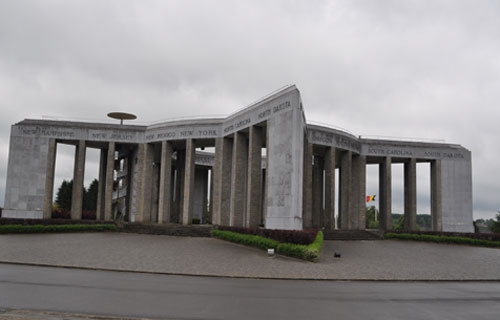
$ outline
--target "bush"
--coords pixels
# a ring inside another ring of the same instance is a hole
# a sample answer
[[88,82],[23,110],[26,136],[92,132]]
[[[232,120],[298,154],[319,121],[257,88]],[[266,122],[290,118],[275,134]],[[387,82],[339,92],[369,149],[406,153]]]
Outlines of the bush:
[[269,229],[251,228],[237,227],[219,226],[218,229],[221,230],[230,231],[242,234],[256,235],[267,238],[275,240],[282,243],[289,243],[301,245],[307,245],[313,243],[316,238],[318,231],[313,229],[307,230],[283,230]]
[[440,243],[447,243],[469,245],[477,246],[496,247],[500,247],[500,241],[496,241],[480,239],[476,239],[467,237],[449,236],[442,235],[420,234],[397,233],[393,233],[389,232],[389,233],[384,234],[384,238],[389,239],[411,240],[418,241],[422,241]]
[[16,224],[19,225],[50,225],[83,224],[114,224],[114,221],[106,221],[86,220],[82,220],[60,219],[31,219],[9,218],[0,218],[0,225]]
[[54,225],[29,225],[11,224],[9,225],[0,225],[0,233],[4,234],[9,233],[38,233],[61,232],[80,232],[103,231],[117,231],[116,225],[112,224],[76,224]]
[[279,242],[275,240],[266,238],[256,235],[246,234],[242,234],[230,231],[215,229],[211,231],[211,236],[224,240],[232,242],[251,246],[256,247],[262,249],[271,249],[269,248],[277,249]]
[[307,245],[299,245],[291,243],[281,243],[277,240],[264,237],[258,235],[244,234],[226,230],[214,229],[211,233],[212,236],[218,238],[236,243],[242,244],[255,247],[266,250],[267,249],[275,249],[278,254],[280,254],[305,260],[315,262],[319,259],[321,249],[323,241],[323,236],[322,232],[315,232],[316,234],[315,240],[311,243]]

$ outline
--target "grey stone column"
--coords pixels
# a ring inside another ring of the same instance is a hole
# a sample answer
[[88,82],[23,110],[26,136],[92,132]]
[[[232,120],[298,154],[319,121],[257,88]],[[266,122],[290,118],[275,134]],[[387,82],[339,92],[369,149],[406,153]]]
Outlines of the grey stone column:
[[379,166],[379,228],[384,231],[392,229],[392,180],[391,157],[385,157],[382,161]]
[[166,141],[162,141],[161,148],[160,171],[159,191],[158,210],[158,223],[166,223],[170,222],[171,209],[172,195],[172,188],[171,184],[172,176],[172,158],[173,150],[171,142]]
[[151,180],[149,180],[151,197],[150,200],[150,223],[159,223],[158,217],[159,207],[159,193],[160,175],[161,167],[160,169],[161,159],[161,144],[155,144],[151,145],[152,151],[151,176]]
[[354,155],[352,162],[352,225],[352,229],[362,230],[366,229],[366,157],[359,155]]
[[404,163],[404,200],[405,230],[412,231],[416,230],[416,158],[412,158]]
[[96,214],[96,220],[104,220],[104,197],[105,199],[104,193],[104,189],[106,177],[106,167],[107,149],[100,149],[99,167],[98,180],[98,191],[97,195]]
[[249,134],[249,141],[247,183],[246,219],[245,224],[246,227],[258,227],[261,222],[262,210],[262,204],[261,200],[262,192],[261,188],[262,186],[262,157],[263,131],[261,127],[251,126]]
[[432,231],[442,231],[442,194],[441,185],[442,181],[441,172],[441,160],[435,160],[431,162],[430,170],[431,178],[431,205],[432,227]]
[[298,94],[293,94],[285,104],[290,106],[284,111],[274,113],[267,121],[268,132],[267,151],[267,162],[266,181],[267,185],[266,216],[266,228],[274,229],[297,230],[303,229],[303,217],[302,213],[303,207],[303,170],[305,121]]
[[312,193],[313,188],[312,184],[313,178],[313,165],[312,161],[313,155],[313,145],[309,143],[304,138],[304,151],[303,174],[303,228],[313,228],[313,191]]
[[57,143],[55,139],[50,139],[49,142],[48,147],[47,164],[46,168],[45,189],[45,194],[43,215],[43,219],[50,219],[52,214],[53,198],[54,180],[55,172],[55,168],[57,149]]
[[232,152],[233,146],[232,139],[226,138],[216,138],[215,155],[213,170],[213,204],[212,223],[215,225],[229,226],[229,220],[231,189]]
[[340,225],[339,228],[346,230],[351,229],[351,225],[352,201],[353,201],[351,193],[352,187],[352,151],[344,151],[341,153],[340,164],[339,203],[340,210],[339,215],[339,221]]
[[244,133],[236,132],[234,136],[233,158],[232,165],[231,190],[231,198],[230,221],[230,226],[243,226],[245,221],[246,195],[247,176],[248,147],[248,143]]
[[213,166],[210,170],[210,181],[209,188],[210,192],[209,197],[209,202],[208,206],[209,214],[207,217],[207,219],[206,223],[211,224],[212,224],[213,218],[213,205],[214,197],[213,199],[214,189],[214,175]]
[[183,194],[182,217],[182,225],[188,225],[192,223],[193,201],[194,195],[195,173],[195,143],[193,139],[187,139],[186,142],[186,159],[185,164],[184,187]]
[[72,194],[71,215],[71,220],[81,220],[82,216],[83,195],[84,185],[85,159],[85,154],[86,148],[84,140],[79,140],[75,150],[75,160],[74,165],[73,184]]
[[315,155],[314,158],[314,162],[312,172],[312,225],[317,228],[324,226],[323,203],[323,179],[324,161],[322,157]]
[[207,167],[196,167],[195,170],[195,175],[193,203],[192,219],[199,219],[201,224],[206,222],[206,216],[208,201],[208,179],[209,171]]
[[327,230],[335,229],[335,183],[336,151],[335,147],[329,147],[325,153],[325,162],[324,166],[325,168],[325,223],[324,225]]
[[104,173],[105,179],[103,180],[104,186],[104,220],[108,221],[112,220],[112,205],[114,174],[115,151],[116,145],[115,147],[115,142],[109,142],[106,157],[106,164],[105,175]]
[[152,221],[151,213],[152,191],[152,177],[154,154],[154,149],[152,145],[145,143],[143,144],[139,144],[137,165],[138,163],[138,173],[136,178],[137,184],[136,206],[135,221],[148,223]]
[[175,195],[174,212],[172,222],[178,223],[182,223],[183,198],[184,190],[185,168],[186,150],[177,150],[176,153],[177,157],[176,162],[176,170],[175,191]]

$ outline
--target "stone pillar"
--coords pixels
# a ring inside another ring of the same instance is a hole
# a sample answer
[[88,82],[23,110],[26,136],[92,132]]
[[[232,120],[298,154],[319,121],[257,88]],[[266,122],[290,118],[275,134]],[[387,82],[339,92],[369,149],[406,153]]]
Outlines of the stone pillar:
[[154,154],[154,146],[149,144],[145,143],[143,144],[139,144],[137,165],[138,163],[138,173],[136,178],[137,184],[136,207],[135,222],[141,222],[148,223],[152,221],[151,211],[152,193],[152,177]]
[[312,161],[313,155],[313,145],[309,143],[304,138],[304,151],[303,174],[303,228],[312,228],[313,226],[313,187],[313,165]]
[[106,176],[106,161],[107,153],[106,149],[100,149],[99,167],[98,180],[98,188],[96,208],[96,220],[104,220],[104,188]]
[[199,219],[200,223],[205,223],[206,214],[207,210],[208,198],[208,177],[209,171],[207,167],[196,167],[195,170],[195,176],[193,202],[192,219]]
[[167,223],[171,221],[170,214],[171,216],[172,188],[171,182],[172,178],[172,158],[173,150],[171,142],[166,141],[162,141],[161,149],[160,170],[159,192],[158,209],[158,224]]
[[209,202],[208,206],[209,214],[208,214],[206,223],[211,224],[213,223],[213,205],[214,197],[213,199],[214,189],[214,175],[213,166],[210,170],[210,181],[209,188],[210,192],[209,197]]
[[45,194],[43,214],[43,219],[50,219],[52,214],[53,198],[54,180],[55,172],[55,168],[57,149],[57,143],[55,139],[50,139],[48,145],[47,163],[46,167],[45,190]]
[[354,155],[352,162],[352,216],[352,224],[351,229],[362,230],[366,229],[366,157],[359,155]]
[[229,220],[231,189],[232,152],[233,146],[232,139],[226,138],[216,138],[215,155],[213,170],[213,204],[212,223],[215,225],[229,226]]
[[268,135],[267,152],[267,175],[266,228],[274,229],[299,230],[303,229],[303,217],[302,213],[303,207],[303,171],[304,147],[305,119],[301,106],[299,92],[295,91],[290,93],[285,100],[278,100],[272,104],[282,103],[286,108],[279,112],[274,108],[272,117],[267,120]]
[[339,228],[346,230],[351,229],[351,222],[352,202],[353,200],[351,195],[352,185],[352,181],[351,177],[352,171],[352,151],[344,151],[341,153],[340,164],[339,203],[340,210],[339,215]]
[[327,230],[331,230],[335,229],[335,169],[336,151],[335,147],[328,147],[325,153],[325,161],[324,165],[325,169],[325,223],[324,225]]
[[188,225],[192,223],[193,201],[194,195],[195,173],[195,143],[193,139],[186,139],[186,155],[185,166],[184,185],[183,194],[182,217],[182,225]]
[[178,223],[182,223],[182,218],[181,218],[183,207],[183,196],[184,188],[185,170],[186,150],[176,150],[177,157],[176,162],[176,169],[175,192],[175,199],[174,208],[175,208],[172,222]]
[[251,126],[249,134],[249,141],[247,183],[246,217],[245,226],[254,228],[259,226],[261,224],[262,208],[261,195],[262,197],[262,155],[263,131],[261,127]]
[[431,162],[430,170],[431,178],[431,208],[432,226],[432,230],[440,232],[442,231],[442,194],[441,185],[442,181],[441,174],[441,160],[435,160]]
[[391,158],[386,156],[382,161],[379,166],[379,229],[386,231],[392,229],[392,181]]
[[312,225],[316,228],[324,226],[323,203],[323,179],[324,161],[322,157],[315,155],[314,158],[314,162],[312,172]]
[[85,161],[85,154],[86,148],[84,140],[79,140],[75,150],[75,160],[74,165],[73,184],[72,194],[71,215],[71,220],[82,220],[82,214],[84,183]]
[[103,181],[104,187],[104,220],[108,221],[112,220],[112,209],[113,195],[114,173],[115,151],[116,147],[115,142],[109,142],[106,157],[106,167]]
[[412,231],[416,230],[416,158],[412,158],[404,163],[404,200],[405,230]]
[[246,193],[248,156],[248,143],[244,133],[236,132],[234,136],[233,158],[232,165],[231,190],[231,198],[230,221],[230,226],[243,226],[245,220],[246,196],[245,198]]
[[155,144],[151,145],[152,151],[151,176],[150,182],[149,180],[151,197],[150,202],[150,223],[159,223],[158,217],[159,207],[159,189],[161,165],[161,144]]

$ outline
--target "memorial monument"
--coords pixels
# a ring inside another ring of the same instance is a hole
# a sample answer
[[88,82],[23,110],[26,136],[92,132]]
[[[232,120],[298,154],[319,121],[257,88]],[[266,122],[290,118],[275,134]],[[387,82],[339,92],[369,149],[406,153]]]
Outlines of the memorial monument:
[[[365,228],[366,165],[379,166],[379,204],[381,229],[391,229],[391,164],[404,163],[404,209],[406,228],[413,231],[416,227],[416,190],[417,162],[430,163],[431,185],[431,213],[434,231],[472,232],[472,185],[471,152],[459,145],[440,143],[365,139],[334,128],[307,123],[299,91],[295,86],[288,86],[223,119],[217,118],[173,121],[148,125],[110,124],[26,119],[12,126],[11,131],[5,201],[3,217],[49,219],[52,211],[57,144],[73,144],[75,148],[71,219],[81,219],[86,148],[100,149],[99,187],[97,205],[97,220],[112,220],[119,216],[130,222],[191,224],[194,220],[219,225],[255,227],[262,226],[273,229],[336,228],[351,230]],[[337,196],[339,205],[334,205]]]

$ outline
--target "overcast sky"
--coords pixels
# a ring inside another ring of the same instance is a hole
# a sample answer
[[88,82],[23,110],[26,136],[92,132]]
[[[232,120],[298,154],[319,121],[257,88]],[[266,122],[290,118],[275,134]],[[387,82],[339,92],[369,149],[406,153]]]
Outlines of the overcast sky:
[[[146,1],[90,1],[44,1],[0,0],[0,206],[4,200],[10,126],[26,118],[48,118],[105,121],[109,111],[128,111],[138,115],[138,123],[148,123],[175,117],[228,114],[287,84],[296,84],[301,93],[307,120],[325,123],[347,129],[356,135],[444,140],[449,143],[457,143],[472,151],[473,163],[474,218],[491,218],[500,208],[499,194],[500,152],[499,136],[500,102],[500,1],[460,0],[402,1],[310,1]],[[57,168],[58,180],[71,178],[72,150],[63,147],[59,150]],[[419,166],[419,194],[419,213],[427,213],[428,166]],[[377,168],[368,168],[368,193],[377,193],[373,179]],[[90,151],[87,179],[96,171]],[[400,209],[400,192],[395,192],[394,211]],[[396,180],[402,168],[394,167]],[[396,182],[394,188],[401,189],[402,182]]]

